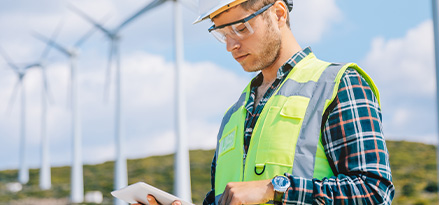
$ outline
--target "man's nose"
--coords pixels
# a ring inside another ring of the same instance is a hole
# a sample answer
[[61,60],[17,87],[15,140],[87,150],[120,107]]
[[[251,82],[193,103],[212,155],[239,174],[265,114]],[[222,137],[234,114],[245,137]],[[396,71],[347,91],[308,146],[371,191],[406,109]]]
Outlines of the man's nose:
[[230,52],[235,49],[238,49],[240,46],[240,42],[237,40],[231,37],[227,36],[226,39],[226,41],[227,51]]

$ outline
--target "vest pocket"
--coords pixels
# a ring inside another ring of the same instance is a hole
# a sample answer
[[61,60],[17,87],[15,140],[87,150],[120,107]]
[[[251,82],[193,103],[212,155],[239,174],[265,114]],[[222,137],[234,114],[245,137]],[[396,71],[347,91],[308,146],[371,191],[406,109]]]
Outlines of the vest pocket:
[[292,96],[287,98],[282,107],[271,106],[267,112],[260,132],[258,146],[256,152],[255,167],[256,173],[260,173],[265,166],[265,172],[271,174],[283,174],[283,172],[290,172],[294,161],[295,149],[305,113],[309,102],[309,98],[298,96]]
[[298,96],[290,96],[282,108],[280,115],[283,117],[294,119],[301,120],[304,118],[308,104],[309,104],[310,99],[306,97]]

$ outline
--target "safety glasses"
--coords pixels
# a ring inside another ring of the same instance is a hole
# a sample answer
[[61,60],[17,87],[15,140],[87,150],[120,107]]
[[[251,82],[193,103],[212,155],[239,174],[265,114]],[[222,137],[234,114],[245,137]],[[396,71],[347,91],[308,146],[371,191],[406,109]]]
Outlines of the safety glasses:
[[229,37],[234,39],[238,38],[239,39],[244,39],[248,37],[254,33],[254,31],[248,21],[267,10],[268,9],[273,5],[273,3],[267,5],[263,7],[259,10],[245,18],[237,21],[222,25],[217,27],[213,24],[208,30],[216,39],[222,43],[226,43],[226,37]]

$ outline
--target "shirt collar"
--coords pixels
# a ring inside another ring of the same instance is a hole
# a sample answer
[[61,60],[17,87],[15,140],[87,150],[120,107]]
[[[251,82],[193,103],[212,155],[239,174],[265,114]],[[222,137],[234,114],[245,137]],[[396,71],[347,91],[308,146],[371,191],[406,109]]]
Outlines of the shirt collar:
[[[277,74],[277,79],[281,79],[292,70],[293,67],[303,59],[309,55],[312,51],[310,47],[306,47],[306,48],[296,53],[290,58],[288,59],[286,63],[285,63],[278,69]],[[251,87],[257,87],[262,84],[263,78],[262,72],[261,71],[252,81],[251,83]]]

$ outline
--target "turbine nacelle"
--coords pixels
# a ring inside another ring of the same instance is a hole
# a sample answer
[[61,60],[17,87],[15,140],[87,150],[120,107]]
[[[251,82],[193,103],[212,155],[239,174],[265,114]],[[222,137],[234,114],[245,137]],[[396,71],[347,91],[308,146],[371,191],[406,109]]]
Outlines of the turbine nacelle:
[[70,47],[68,50],[70,55],[68,56],[74,58],[75,58],[80,55],[80,50],[78,48],[74,47]]

